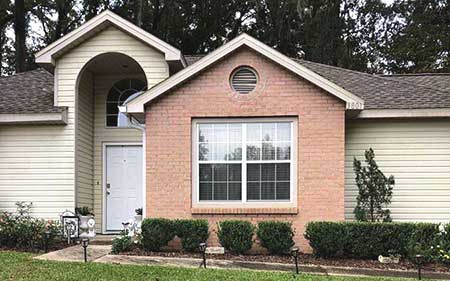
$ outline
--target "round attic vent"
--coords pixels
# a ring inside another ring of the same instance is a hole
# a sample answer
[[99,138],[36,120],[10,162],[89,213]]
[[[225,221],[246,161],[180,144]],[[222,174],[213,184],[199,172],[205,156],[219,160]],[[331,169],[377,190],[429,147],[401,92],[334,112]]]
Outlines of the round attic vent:
[[240,67],[233,72],[230,79],[230,83],[233,90],[241,94],[247,94],[254,90],[256,86],[258,78],[257,75],[256,71],[252,68],[246,66],[244,67]]

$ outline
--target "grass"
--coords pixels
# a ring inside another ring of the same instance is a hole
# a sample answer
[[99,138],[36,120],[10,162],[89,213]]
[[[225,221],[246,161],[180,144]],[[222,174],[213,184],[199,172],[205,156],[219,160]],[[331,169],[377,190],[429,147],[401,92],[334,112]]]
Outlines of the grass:
[[192,280],[198,281],[205,280],[211,281],[228,280],[277,280],[328,281],[355,281],[359,280],[364,281],[410,281],[413,279],[385,278],[341,277],[331,277],[316,275],[310,275],[302,274],[297,276],[291,273],[266,272],[245,270],[196,269],[153,266],[143,266],[121,265],[90,263],[86,264],[82,263],[54,262],[32,260],[32,254],[12,252],[0,252],[0,280],[28,280],[45,281],[49,280],[74,281],[102,281],[100,280],[110,281],[125,280],[130,281],[157,280],[161,281],[166,280],[174,281],[179,280],[187,281]]

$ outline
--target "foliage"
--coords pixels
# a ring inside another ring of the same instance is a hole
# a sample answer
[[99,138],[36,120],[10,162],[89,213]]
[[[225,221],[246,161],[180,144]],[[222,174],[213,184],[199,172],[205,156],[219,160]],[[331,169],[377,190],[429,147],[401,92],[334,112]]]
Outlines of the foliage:
[[298,278],[294,277],[291,272],[283,272],[248,270],[223,269],[219,270],[212,269],[206,270],[195,268],[189,268],[162,266],[123,265],[119,264],[90,263],[87,265],[83,263],[74,263],[45,261],[33,259],[33,255],[24,253],[8,252],[0,252],[0,280],[42,281],[55,280],[61,281],[84,280],[106,280],[117,281],[121,280],[134,281],[150,280],[173,281],[254,281],[291,281],[295,280],[308,281],[411,281],[412,279],[374,277],[359,277],[343,276],[345,277],[319,275],[301,274]]
[[137,215],[142,215],[143,213],[143,208],[139,208],[135,209],[136,216]]
[[32,251],[36,251],[45,249],[47,243],[48,248],[53,247],[55,243],[59,240],[61,232],[61,227],[59,223],[51,220],[46,220],[34,218],[30,216],[28,210],[21,209],[22,205],[18,201],[18,211],[16,215],[8,212],[4,212],[0,214],[0,247]]
[[148,218],[143,220],[141,228],[141,233],[142,237],[141,242],[144,250],[151,251],[160,251],[162,247],[166,246],[171,240],[175,237],[176,231],[175,223],[169,219],[161,218]]
[[[305,237],[309,242],[315,255],[321,257],[325,257],[374,259],[379,255],[399,255],[412,258],[417,254],[421,254],[426,256],[430,255],[429,250],[440,237],[439,225],[427,223],[382,223],[378,222],[374,223],[370,222],[312,222],[307,225],[305,233]],[[448,235],[444,240],[450,242]]]
[[393,176],[386,177],[379,168],[375,160],[375,155],[373,149],[371,148],[365,151],[365,159],[366,165],[362,166],[361,161],[354,158],[353,168],[356,176],[355,179],[359,192],[357,198],[357,205],[354,210],[355,217],[359,221],[372,221],[370,222],[382,221],[386,222],[391,221],[390,211],[384,207],[391,203],[392,192],[395,181]]
[[199,244],[204,242],[208,239],[209,233],[209,228],[208,221],[204,219],[184,219],[182,220],[178,220],[175,222],[176,226],[176,231],[177,235],[181,240],[183,250],[192,252],[198,250]]
[[253,238],[255,227],[251,223],[247,221],[233,220],[226,220],[218,223],[218,233],[217,233],[220,244],[227,250],[233,253],[242,254],[246,252],[251,249],[253,242]]
[[257,230],[257,236],[261,242],[261,245],[267,249],[270,253],[275,254],[288,254],[291,248],[295,244],[293,240],[294,234],[291,223],[287,222],[279,221],[263,221],[258,223]]
[[112,253],[114,254],[118,254],[120,253],[129,251],[132,248],[133,244],[132,238],[126,235],[122,235],[122,236],[115,238],[112,242]]
[[75,209],[75,213],[80,216],[85,216],[94,215],[92,209],[86,206],[82,206],[84,207],[76,207]]

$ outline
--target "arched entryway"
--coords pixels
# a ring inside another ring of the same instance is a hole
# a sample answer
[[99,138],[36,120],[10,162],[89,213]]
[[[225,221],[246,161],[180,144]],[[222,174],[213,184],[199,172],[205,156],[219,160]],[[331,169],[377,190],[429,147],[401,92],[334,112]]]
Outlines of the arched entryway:
[[91,59],[83,68],[77,78],[75,111],[76,149],[75,155],[76,167],[76,200],[77,206],[87,206],[93,208],[98,226],[97,230],[104,232],[116,232],[122,230],[122,222],[126,221],[133,217],[136,208],[142,208],[144,204],[143,173],[142,132],[132,128],[117,127],[118,112],[117,108],[128,97],[136,92],[147,89],[147,78],[143,69],[136,60],[125,54],[113,52],[100,54]]

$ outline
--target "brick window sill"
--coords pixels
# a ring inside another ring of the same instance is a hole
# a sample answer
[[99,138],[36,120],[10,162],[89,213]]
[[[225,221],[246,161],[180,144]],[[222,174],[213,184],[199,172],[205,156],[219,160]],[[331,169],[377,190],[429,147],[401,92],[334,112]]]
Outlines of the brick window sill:
[[291,208],[212,208],[202,207],[200,208],[192,208],[190,212],[194,215],[246,215],[269,214],[290,215],[294,215],[298,214],[298,209],[293,207]]

